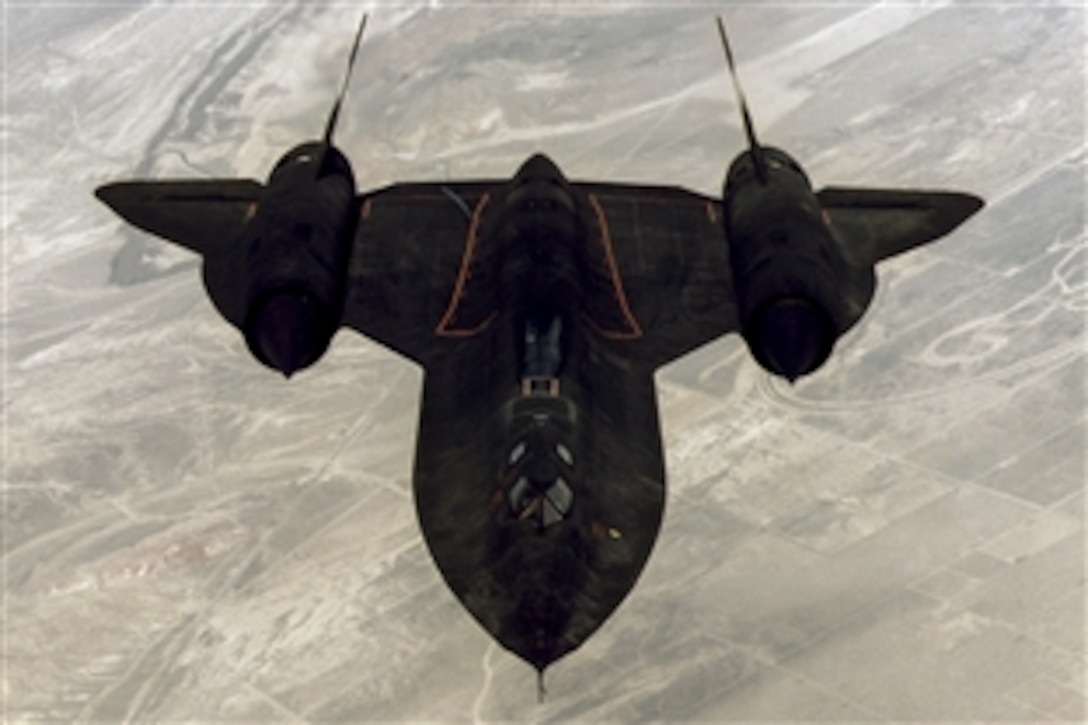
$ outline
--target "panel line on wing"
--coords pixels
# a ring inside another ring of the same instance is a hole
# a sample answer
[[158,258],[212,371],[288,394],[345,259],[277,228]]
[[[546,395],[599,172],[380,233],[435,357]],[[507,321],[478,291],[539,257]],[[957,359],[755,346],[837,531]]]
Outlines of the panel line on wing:
[[604,257],[613,289],[613,295],[619,307],[621,313],[629,329],[625,331],[608,330],[600,328],[591,318],[587,316],[589,323],[608,339],[619,340],[632,340],[641,338],[643,334],[642,329],[631,310],[625,293],[614,253],[607,217],[595,194],[587,194],[588,199],[596,217],[600,234],[599,240],[604,251]]
[[459,271],[447,309],[435,329],[436,334],[443,337],[467,337],[477,334],[486,328],[496,316],[494,312],[478,325],[471,328],[455,328],[450,326],[464,296],[478,241],[478,233],[483,211],[490,200],[490,194],[486,193],[480,197],[472,214],[465,242],[465,247]]

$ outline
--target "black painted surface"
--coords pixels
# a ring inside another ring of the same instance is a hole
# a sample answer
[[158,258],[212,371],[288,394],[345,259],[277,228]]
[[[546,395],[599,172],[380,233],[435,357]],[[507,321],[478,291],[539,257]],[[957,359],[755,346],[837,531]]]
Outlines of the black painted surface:
[[[141,182],[103,186],[98,196],[133,224],[204,254],[206,287],[226,319],[241,329],[260,308],[250,335],[268,363],[287,374],[314,361],[327,343],[321,320],[332,317],[423,366],[425,375],[414,476],[415,499],[422,533],[447,584],[477,621],[501,644],[540,670],[581,645],[627,596],[645,565],[660,528],[665,500],[665,473],[653,372],[662,365],[749,322],[745,336],[763,366],[792,380],[821,366],[836,337],[860,319],[873,293],[875,262],[946,234],[982,204],[968,195],[835,189],[814,194],[803,171],[783,152],[771,150],[766,184],[744,170],[746,154],[733,163],[723,202],[675,187],[568,182],[549,158],[532,155],[510,180],[399,184],[362,194],[348,206],[342,193],[352,173],[339,153],[304,143],[284,157],[263,194],[254,182]],[[285,290],[307,304],[263,303]],[[256,249],[266,239],[276,240],[274,254]],[[279,324],[308,328],[291,331],[265,329]],[[335,162],[310,166],[310,156]],[[352,244],[338,252],[347,232]]]

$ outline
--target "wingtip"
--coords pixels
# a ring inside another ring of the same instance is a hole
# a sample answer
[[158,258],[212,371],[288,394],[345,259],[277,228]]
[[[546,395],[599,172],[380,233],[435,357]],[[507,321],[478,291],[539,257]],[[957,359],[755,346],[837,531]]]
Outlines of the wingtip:
[[101,202],[112,208],[116,195],[118,185],[119,186],[118,182],[112,182],[101,185],[94,189],[94,196]]
[[119,214],[123,216],[122,209],[130,205],[135,201],[143,201],[148,192],[145,187],[153,186],[155,182],[123,181],[116,181],[100,185],[94,191],[95,197]]
[[977,213],[985,207],[985,200],[978,196],[968,193],[951,192],[946,194],[944,200],[944,211],[947,215],[951,228],[958,226]]
[[94,196],[113,212],[128,222],[133,223],[133,208],[135,204],[143,200],[144,190],[140,189],[138,183],[130,181],[117,181],[101,185],[94,190]]
[[931,212],[930,241],[941,238],[958,228],[981,210],[985,205],[984,200],[974,194],[959,192],[939,192],[928,192],[928,206]]

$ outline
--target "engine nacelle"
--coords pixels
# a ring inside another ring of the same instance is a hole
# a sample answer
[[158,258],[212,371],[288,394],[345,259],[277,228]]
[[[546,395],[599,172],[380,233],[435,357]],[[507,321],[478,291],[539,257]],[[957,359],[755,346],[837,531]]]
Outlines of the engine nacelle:
[[241,282],[244,311],[237,322],[253,355],[264,364],[288,376],[316,362],[323,355],[341,322],[348,263],[355,223],[355,184],[349,163],[339,151],[318,141],[297,146],[277,163],[241,239],[238,257],[229,262],[234,271],[219,272],[215,281],[209,264],[205,269],[209,291],[226,278]]
[[723,226],[728,241],[743,337],[757,362],[765,369],[792,381],[819,368],[827,360],[838,337],[858,320],[871,299],[874,284],[872,269],[863,270],[850,266],[827,224],[804,170],[789,155],[778,149],[762,146],[767,175],[766,184],[759,180],[750,151],[739,156],[730,167],[723,193]]

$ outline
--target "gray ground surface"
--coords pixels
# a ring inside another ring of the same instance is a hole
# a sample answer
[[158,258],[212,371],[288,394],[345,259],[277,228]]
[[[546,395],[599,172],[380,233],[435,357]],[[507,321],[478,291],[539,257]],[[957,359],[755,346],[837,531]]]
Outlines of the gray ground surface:
[[358,9],[291,3],[223,5],[133,4],[4,4],[4,452],[4,710],[10,721],[577,719],[1076,721],[1085,718],[1084,547],[1086,289],[1084,9],[1069,4],[863,3],[665,8],[492,3],[461,10],[388,5],[375,12],[338,136],[364,189],[397,180],[509,175],[531,151],[545,150],[574,178],[678,183],[712,194],[742,140],[711,17],[724,9],[763,139],[793,151],[816,182],[964,189],[987,197],[988,209],[942,243],[884,266],[875,305],[821,372],[793,387],[767,378],[734,337],[700,350],[659,375],[671,489],[664,531],[646,572],[630,598],[592,640],[549,672],[550,698],[538,706],[532,670],[492,644],[444,587],[421,542],[408,490],[420,372],[377,346],[344,332],[321,364],[288,383],[259,367],[205,299],[192,256],[125,229],[90,193],[99,182],[135,176],[264,175],[288,146],[319,133],[344,61]]

